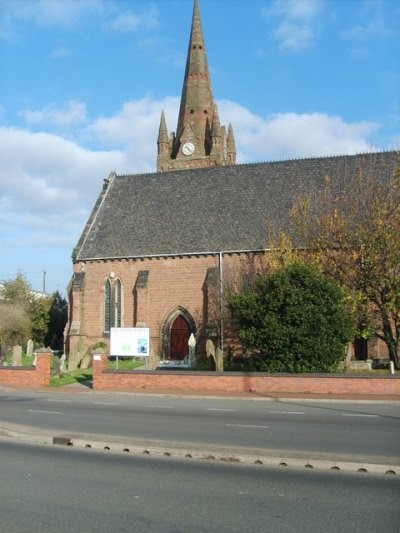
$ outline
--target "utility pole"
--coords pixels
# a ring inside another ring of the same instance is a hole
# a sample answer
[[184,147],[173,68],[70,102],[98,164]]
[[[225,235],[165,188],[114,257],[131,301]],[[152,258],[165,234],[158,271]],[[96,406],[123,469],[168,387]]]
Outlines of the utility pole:
[[43,274],[43,293],[46,294],[46,272],[44,269]]

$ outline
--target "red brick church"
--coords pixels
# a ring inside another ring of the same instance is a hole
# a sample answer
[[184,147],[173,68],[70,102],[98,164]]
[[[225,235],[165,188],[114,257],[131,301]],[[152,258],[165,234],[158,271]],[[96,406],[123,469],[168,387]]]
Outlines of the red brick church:
[[141,326],[150,328],[150,368],[155,368],[161,359],[181,360],[187,355],[189,336],[194,333],[197,354],[205,354],[207,340],[211,340],[225,354],[234,349],[235,344],[225,327],[222,309],[224,287],[228,281],[246,272],[255,273],[259,267],[259,261],[268,245],[268,228],[288,229],[290,210],[298,196],[322,187],[328,175],[333,187],[340,191],[346,182],[363,171],[378,181],[393,172],[398,164],[398,153],[392,152],[237,165],[234,133],[231,124],[227,129],[221,125],[217,107],[213,98],[198,4],[195,0],[177,129],[169,135],[164,112],[161,116],[158,138],[157,172],[152,174],[120,175],[112,173],[105,179],[100,193],[73,253],[73,274],[69,286],[69,320],[66,331],[66,353],[81,357],[99,341],[108,342],[111,327],[128,327]]

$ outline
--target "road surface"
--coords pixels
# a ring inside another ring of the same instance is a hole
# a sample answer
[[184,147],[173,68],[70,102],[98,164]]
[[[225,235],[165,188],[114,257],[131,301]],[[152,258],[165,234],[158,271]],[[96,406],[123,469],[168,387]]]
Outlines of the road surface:
[[400,517],[398,498],[400,491],[400,477],[313,471],[203,462],[183,461],[137,457],[63,447],[37,446],[0,441],[0,501],[1,531],[5,533],[69,533],[73,532],[98,533],[120,532],[151,533],[184,533],[188,532],[221,533],[227,532],[298,533],[355,533],[398,532]]
[[132,440],[136,439],[172,443],[194,443],[204,446],[228,446],[249,449],[273,449],[288,453],[296,452],[319,453],[331,455],[347,455],[361,459],[372,456],[391,462],[400,457],[400,414],[399,403],[381,402],[318,402],[295,400],[261,400],[181,397],[171,396],[95,393],[76,394],[47,391],[36,392],[0,390],[0,428],[15,424],[34,429],[41,428],[52,435],[63,434],[93,434],[102,435],[104,439],[115,435]]

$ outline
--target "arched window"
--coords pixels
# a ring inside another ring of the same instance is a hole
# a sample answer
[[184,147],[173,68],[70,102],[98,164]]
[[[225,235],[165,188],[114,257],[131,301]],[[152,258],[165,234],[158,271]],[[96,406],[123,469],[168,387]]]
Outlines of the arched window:
[[104,284],[104,330],[105,334],[110,332],[111,322],[111,285],[109,280],[106,280]]
[[109,279],[107,279],[104,284],[104,333],[109,335],[111,327],[121,327],[122,320],[121,319],[121,314],[122,288],[120,280],[116,280],[112,285]]
[[121,284],[120,280],[116,280],[114,284],[114,327],[121,327]]

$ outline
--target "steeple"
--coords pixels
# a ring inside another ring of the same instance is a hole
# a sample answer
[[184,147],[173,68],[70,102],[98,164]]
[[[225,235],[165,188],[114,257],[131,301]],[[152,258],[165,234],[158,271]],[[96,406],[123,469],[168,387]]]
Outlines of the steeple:
[[187,124],[191,124],[197,136],[202,138],[203,144],[206,130],[210,123],[210,117],[212,117],[214,105],[204,41],[197,0],[195,0],[194,4],[192,24],[184,79],[180,107],[177,129],[177,140],[179,140],[183,133]]
[[173,169],[180,169],[212,166],[229,164],[226,154],[226,139],[225,128],[220,126],[218,111],[213,98],[205,45],[199,10],[198,0],[194,0],[192,22],[181,99],[176,135],[172,134],[169,143],[169,155],[164,150],[168,137],[164,114],[161,118],[158,145],[157,171],[161,171]]

